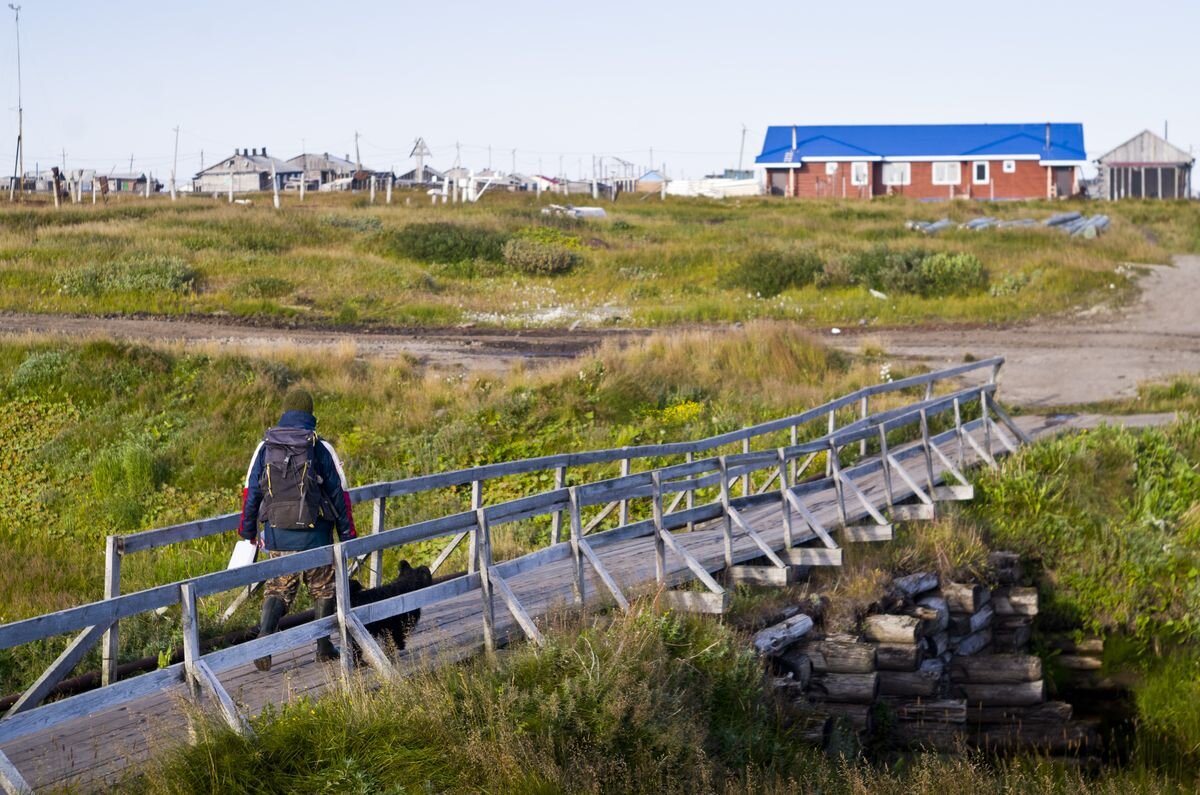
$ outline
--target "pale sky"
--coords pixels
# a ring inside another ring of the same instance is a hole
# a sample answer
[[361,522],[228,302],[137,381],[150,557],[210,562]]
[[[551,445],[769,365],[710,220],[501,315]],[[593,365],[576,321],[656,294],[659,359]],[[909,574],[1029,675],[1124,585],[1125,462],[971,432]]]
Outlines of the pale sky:
[[[672,176],[692,176],[737,165],[742,123],[748,127],[744,159],[750,165],[770,124],[1082,121],[1090,159],[1147,128],[1161,134],[1165,120],[1175,145],[1200,148],[1199,60],[1195,48],[1200,2],[1012,0],[998,4],[939,0],[770,3],[582,1],[430,2],[228,2],[21,0],[21,35],[27,170],[59,163],[103,171],[149,170],[165,180],[170,172],[174,126],[179,125],[179,179],[230,154],[234,148],[263,148],[283,158],[307,151],[352,154],[357,129],[364,165],[403,171],[415,136],[428,140],[436,168],[452,166],[458,141],[465,166],[487,167],[489,144],[496,168],[525,171],[590,173],[592,155],[621,157],[640,165],[665,163]],[[16,38],[10,9],[0,17],[0,174],[12,171],[17,125]]]

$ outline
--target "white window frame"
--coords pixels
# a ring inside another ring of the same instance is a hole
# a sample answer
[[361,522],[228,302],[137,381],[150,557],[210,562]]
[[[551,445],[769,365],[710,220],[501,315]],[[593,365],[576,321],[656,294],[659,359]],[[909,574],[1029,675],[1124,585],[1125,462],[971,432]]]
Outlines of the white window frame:
[[831,176],[836,174],[838,170],[838,165],[839,165],[837,161],[829,161],[825,163],[825,171],[826,175]]
[[855,161],[851,163],[851,175],[850,184],[853,186],[865,186],[869,184],[870,166],[867,161]]
[[[961,162],[957,161],[936,161],[931,164],[931,178],[934,185],[948,186],[961,184]],[[938,175],[939,167],[946,168],[953,167],[953,178],[948,178],[943,174],[941,180]]]
[[1007,174],[1011,174],[1016,172],[1016,160],[1008,159],[1010,160],[1004,160],[1002,164],[1002,172]]
[[[891,187],[911,185],[911,162],[900,161],[898,162],[884,162],[882,171],[883,185]],[[899,171],[900,179],[895,179]]]
[[[976,185],[985,185],[990,183],[990,162],[985,160],[973,161],[971,167],[972,183]],[[984,175],[981,180],[978,176],[978,168],[983,165]]]

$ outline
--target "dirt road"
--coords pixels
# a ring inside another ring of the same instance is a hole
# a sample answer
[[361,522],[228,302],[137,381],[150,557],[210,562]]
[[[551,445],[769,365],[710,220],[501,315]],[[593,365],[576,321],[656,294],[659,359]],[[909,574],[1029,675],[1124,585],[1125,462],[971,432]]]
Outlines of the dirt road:
[[102,337],[133,341],[180,342],[189,347],[226,346],[250,352],[287,348],[342,351],[351,346],[356,355],[374,358],[412,357],[419,363],[445,369],[500,372],[508,370],[515,362],[566,360],[582,354],[607,338],[644,334],[639,331],[582,329],[574,331],[561,329],[512,330],[463,328],[420,329],[374,333],[359,331],[272,328],[205,320],[175,320],[156,318],[102,318],[54,315],[0,313],[0,336],[41,335],[74,338]]
[[[1200,372],[1200,256],[1180,256],[1173,267],[1155,267],[1141,280],[1142,296],[1133,305],[1106,315],[1079,316],[1040,321],[1024,326],[989,329],[920,329],[862,332],[829,340],[840,347],[857,351],[865,342],[878,343],[897,357],[919,359],[934,367],[958,363],[968,354],[981,358],[999,354],[1008,358],[1002,373],[1002,393],[1006,401],[1036,407],[1090,402],[1133,395],[1138,382],[1182,372]],[[31,334],[72,337],[106,336],[137,341],[181,341],[188,346],[226,345],[251,351],[284,348],[343,350],[351,344],[357,355],[380,358],[409,356],[426,365],[454,369],[505,371],[517,362],[564,360],[578,356],[609,337],[632,339],[645,334],[645,330],[550,329],[512,330],[463,328],[419,329],[373,333],[359,331],[279,329],[217,321],[144,318],[96,318],[50,315],[0,314],[0,336]]]
[[835,344],[856,351],[868,339],[882,343],[884,349],[900,357],[920,358],[935,366],[962,362],[967,353],[979,358],[1002,354],[1007,360],[1001,374],[1001,393],[1006,401],[1028,406],[1047,406],[1082,403],[1135,395],[1138,382],[1185,372],[1200,373],[1200,256],[1179,256],[1172,267],[1155,267],[1138,282],[1143,292],[1136,303],[1104,315],[1046,320],[1020,327],[997,329],[899,330],[856,335],[840,339]]

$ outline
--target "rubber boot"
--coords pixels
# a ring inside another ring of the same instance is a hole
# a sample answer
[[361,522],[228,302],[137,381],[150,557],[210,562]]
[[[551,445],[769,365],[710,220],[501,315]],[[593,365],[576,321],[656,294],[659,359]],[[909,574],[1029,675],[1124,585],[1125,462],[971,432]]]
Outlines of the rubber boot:
[[[282,616],[286,613],[286,606],[283,600],[274,596],[269,596],[263,599],[262,612],[258,636],[260,637],[274,633]],[[254,660],[255,667],[260,671],[269,671],[272,665],[272,657],[268,655]]]
[[[340,656],[338,651],[333,645],[329,637],[325,636],[317,639],[315,658],[317,662],[325,662],[338,660]],[[332,597],[315,599],[315,617],[319,619],[334,615],[336,611],[336,600]]]

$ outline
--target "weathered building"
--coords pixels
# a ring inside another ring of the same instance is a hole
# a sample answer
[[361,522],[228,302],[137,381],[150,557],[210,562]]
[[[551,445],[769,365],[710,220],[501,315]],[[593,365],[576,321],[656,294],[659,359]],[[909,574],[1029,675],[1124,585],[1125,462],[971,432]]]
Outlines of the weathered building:
[[[346,158],[339,158],[327,152],[319,154],[306,153],[295,156],[286,161],[289,166],[300,171],[305,181],[305,187],[309,190],[319,190],[322,185],[326,185],[340,179],[353,178],[358,169],[355,163]],[[299,177],[294,177],[289,184],[289,188],[299,188]]]
[[1192,193],[1191,171],[1196,158],[1148,130],[1147,129],[1096,160],[1098,168],[1098,197],[1114,200],[1124,198],[1141,198],[1170,199],[1190,197]]
[[235,193],[269,191],[273,189],[272,178],[281,190],[289,180],[298,178],[302,171],[285,161],[267,155],[266,148],[236,150],[233,155],[196,174],[193,181],[195,191],[205,193],[224,193],[231,190]]
[[1079,168],[1087,163],[1081,123],[1036,124],[769,126],[757,164],[765,168],[768,193],[774,195],[817,198],[864,198],[895,194],[921,199],[973,198],[982,199],[1020,199],[1066,197],[1078,192]]

